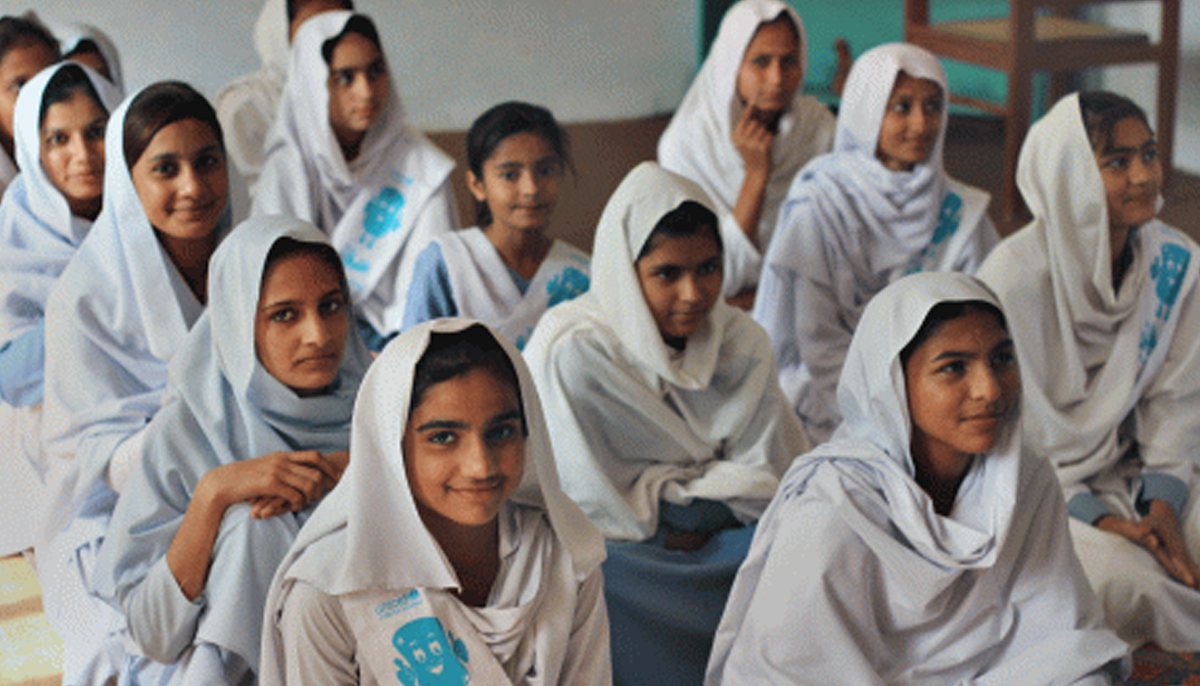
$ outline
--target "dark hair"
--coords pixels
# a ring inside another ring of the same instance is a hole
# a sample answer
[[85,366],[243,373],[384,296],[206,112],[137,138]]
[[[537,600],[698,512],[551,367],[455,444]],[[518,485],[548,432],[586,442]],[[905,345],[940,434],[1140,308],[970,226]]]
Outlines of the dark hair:
[[[553,149],[555,153],[568,168],[572,167],[569,138],[548,109],[524,102],[508,101],[492,107],[475,120],[467,133],[466,142],[468,167],[475,176],[482,180],[484,163],[491,157],[497,147],[507,138],[520,133],[531,132],[540,135]],[[480,226],[487,226],[492,220],[490,209],[485,202],[476,201],[477,220]]]
[[341,32],[325,41],[321,49],[322,55],[327,65],[331,64],[334,51],[342,39],[349,34],[353,33],[363,36],[372,42],[382,53],[383,47],[377,30],[371,19],[361,14],[354,14],[349,19]]
[[64,64],[50,79],[44,91],[39,111],[38,120],[39,127],[43,125],[47,113],[51,106],[68,101],[77,94],[82,94],[92,99],[101,110],[108,112],[93,85],[82,68],[74,64]]
[[297,254],[312,255],[329,266],[338,276],[340,288],[345,296],[349,299],[350,293],[342,260],[336,249],[327,243],[302,241],[285,236],[276,240],[267,254],[263,269],[263,278],[265,279],[268,271],[277,262],[287,257]]
[[656,249],[663,239],[670,237],[687,237],[697,235],[705,235],[715,242],[719,250],[723,253],[723,244],[720,234],[717,216],[712,210],[693,200],[686,200],[677,207],[661,217],[643,245],[635,261],[639,261]]
[[765,21],[760,22],[751,38],[753,41],[753,35],[757,35],[758,30],[765,26],[772,25],[782,24],[791,28],[794,36],[795,36],[798,49],[803,59],[804,50],[803,39],[799,28],[789,12],[785,11],[781,11],[775,18]]
[[95,54],[100,56],[107,63],[107,59],[104,59],[104,55],[99,46],[96,42],[89,38],[84,38],[76,43],[76,45],[68,52],[63,55],[63,59],[68,59],[75,56],[85,54]]
[[223,152],[224,148],[223,133],[215,111],[207,99],[188,84],[176,81],[163,81],[151,85],[138,94],[129,105],[125,119],[123,134],[123,149],[128,169],[132,169],[158,132],[169,125],[182,120],[194,119],[208,126],[213,132]]
[[947,301],[939,303],[932,308],[926,316],[919,330],[900,352],[901,367],[906,367],[909,360],[918,348],[935,334],[945,323],[952,321],[972,312],[982,312],[992,316],[995,320],[1004,330],[1008,330],[1006,318],[1002,311],[992,303],[981,300],[967,300],[963,301]]
[[43,25],[28,16],[5,16],[0,19],[0,61],[7,57],[10,51],[24,44],[31,42],[40,42],[51,49],[57,61],[62,59],[59,43]]
[[1119,122],[1132,117],[1141,121],[1147,128],[1152,130],[1145,111],[1130,99],[1108,91],[1083,91],[1078,94],[1078,101],[1087,136],[1093,151],[1102,152],[1111,146],[1113,130]]
[[[293,23],[295,19],[305,7],[320,0],[287,0],[286,5],[286,15],[289,26]],[[342,9],[353,11],[354,7],[352,0],[336,0]]]
[[425,394],[432,386],[461,376],[475,369],[485,369],[512,387],[516,394],[522,417],[522,428],[527,434],[528,428],[525,420],[519,380],[511,359],[491,332],[484,325],[474,324],[460,331],[447,333],[441,332],[432,332],[429,344],[416,367],[410,396],[409,419],[416,408],[423,402]]

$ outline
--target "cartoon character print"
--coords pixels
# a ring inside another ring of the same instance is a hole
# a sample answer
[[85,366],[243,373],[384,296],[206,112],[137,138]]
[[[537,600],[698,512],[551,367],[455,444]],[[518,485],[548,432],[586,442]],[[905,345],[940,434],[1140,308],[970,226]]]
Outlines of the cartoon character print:
[[1190,253],[1186,248],[1174,243],[1164,243],[1160,254],[1151,264],[1150,275],[1155,285],[1155,295],[1158,301],[1152,320],[1144,325],[1139,346],[1139,361],[1143,366],[1157,346],[1161,327],[1168,320],[1179,293],[1190,262]]
[[961,222],[961,211],[964,204],[962,199],[957,193],[949,192],[946,196],[939,211],[938,225],[935,229],[928,245],[919,253],[906,270],[905,275],[916,273],[923,271],[927,263],[936,253],[940,245],[956,232]]
[[387,186],[382,188],[378,195],[367,203],[363,219],[363,232],[359,237],[358,242],[368,250],[372,249],[376,241],[387,234],[398,229],[401,223],[403,209],[406,203],[406,198],[398,189]]
[[566,267],[562,272],[550,279],[546,286],[549,297],[548,308],[573,299],[587,292],[590,287],[590,280],[587,274],[574,267]]
[[402,625],[393,636],[393,644],[400,656],[394,662],[398,669],[396,673],[399,682],[405,686],[464,686],[470,683],[470,675],[466,668],[469,658],[467,649],[463,641],[447,633],[440,621],[435,617],[422,617]]

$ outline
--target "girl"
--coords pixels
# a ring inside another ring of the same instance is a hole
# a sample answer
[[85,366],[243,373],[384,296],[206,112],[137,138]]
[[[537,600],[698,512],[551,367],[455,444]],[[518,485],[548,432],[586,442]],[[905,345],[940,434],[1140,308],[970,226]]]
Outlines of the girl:
[[86,235],[101,207],[104,169],[104,134],[109,113],[121,100],[114,86],[84,66],[62,64],[43,71],[23,87],[16,110],[14,129],[17,159],[24,172],[13,181],[0,203],[0,432],[10,450],[5,461],[10,478],[4,481],[3,503],[6,538],[19,535],[23,541],[5,542],[0,551],[6,553],[33,545],[40,506],[34,493],[40,494],[42,465],[40,425],[44,370],[44,313],[50,289]]
[[856,61],[845,86],[833,152],[808,164],[792,183],[766,263],[753,316],[769,332],[784,391],[815,441],[827,440],[839,421],[835,392],[845,354],[864,306],[882,287],[908,273],[939,270],[973,272],[999,238],[986,212],[989,195],[949,179],[942,168],[949,91],[944,71],[934,55],[914,46],[890,43],[867,52]]
[[1020,448],[1018,369],[1004,319],[994,295],[973,278],[959,274],[924,274],[907,277],[880,292],[865,310],[849,350],[838,396],[845,420],[831,441],[796,459],[761,522],[749,555],[738,573],[718,634],[705,684],[850,684],[1109,684],[1124,668],[1128,650],[1104,625],[1070,545],[1063,502],[1048,464]]
[[270,581],[316,499],[338,482],[348,457],[350,421],[354,395],[371,358],[351,327],[348,295],[340,259],[314,227],[290,218],[263,216],[250,219],[232,232],[213,256],[210,305],[171,362],[170,401],[147,426],[144,453],[119,502],[99,562],[100,593],[124,609],[133,639],[150,659],[176,665],[175,683],[248,683],[258,670],[263,609]]
[[1110,624],[1134,646],[1150,641],[1168,650],[1200,651],[1200,576],[1195,563],[1200,535],[1196,501],[1195,459],[1200,450],[1200,304],[1197,300],[1198,247],[1188,237],[1156,220],[1163,171],[1145,114],[1126,98],[1096,91],[1066,97],[1030,130],[1019,160],[1017,181],[1034,220],[1001,244],[980,272],[1011,311],[1025,314],[1013,323],[1014,340],[1025,367],[1026,439],[1032,450],[1053,462],[1066,497],[1076,549]]
[[406,122],[398,94],[392,82],[376,28],[368,17],[345,11],[325,12],[304,22],[294,37],[285,95],[267,144],[267,159],[255,192],[253,212],[287,214],[311,222],[326,233],[343,258],[358,317],[369,346],[376,351],[403,324],[404,296],[399,290],[412,281],[413,263],[431,239],[457,225],[449,177],[454,163]]
[[519,102],[506,102],[487,111],[474,122],[467,135],[468,186],[477,201],[480,227],[438,236],[417,259],[405,313],[405,328],[437,317],[462,316],[480,319],[523,349],[537,321],[546,309],[586,291],[589,285],[587,254],[547,234],[565,171],[571,165],[567,137],[547,109]]
[[191,87],[175,81],[153,84],[121,105],[113,114],[106,136],[107,159],[103,208],[94,227],[52,290],[46,312],[45,434],[51,496],[38,557],[47,615],[68,643],[65,683],[80,683],[92,675],[102,680],[108,672],[120,671],[137,681],[140,662],[131,665],[120,643],[125,623],[118,613],[87,594],[96,556],[123,481],[143,450],[146,424],[160,408],[167,379],[167,364],[202,311],[206,300],[208,260],[227,227],[227,181],[221,131],[210,104]]
[[801,92],[807,65],[807,41],[803,23],[794,9],[780,0],[744,0],[729,8],[702,68],[659,142],[658,155],[661,165],[702,185],[716,207],[726,254],[724,294],[748,309],[752,305],[761,270],[762,257],[771,242],[779,208],[793,177],[807,161],[829,150],[836,121],[824,105]]
[[599,565],[605,555],[599,534],[559,488],[546,427],[534,388],[520,354],[479,324],[461,320],[439,320],[411,329],[390,344],[369,371],[355,408],[350,465],[340,483],[308,521],[275,578],[268,601],[260,684],[404,683],[609,685],[608,630]]
[[744,313],[720,301],[723,255],[717,220],[699,186],[652,163],[643,163],[628,174],[607,205],[595,237],[595,286],[587,295],[551,310],[543,317],[526,352],[546,405],[565,489],[608,538],[607,593],[613,629],[614,674],[616,683],[696,684],[701,681],[712,638],[733,575],[750,542],[754,522],[772,496],[787,462],[808,445],[781,392],[765,333]]
[[20,17],[8,16],[0,17],[0,194],[18,174],[15,157],[14,113],[20,88],[38,73],[61,59],[58,43],[48,31],[30,15]]

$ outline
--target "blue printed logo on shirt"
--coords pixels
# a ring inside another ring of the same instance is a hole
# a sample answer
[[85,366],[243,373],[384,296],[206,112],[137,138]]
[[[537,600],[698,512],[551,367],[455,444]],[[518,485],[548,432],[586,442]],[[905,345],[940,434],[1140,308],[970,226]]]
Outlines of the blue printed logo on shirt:
[[922,250],[910,264],[905,273],[906,275],[924,271],[927,262],[937,251],[938,247],[958,230],[961,219],[961,210],[964,203],[960,196],[952,192],[948,192],[939,211],[939,220],[928,245]]
[[1161,252],[1151,265],[1150,276],[1155,283],[1155,293],[1158,303],[1151,321],[1144,325],[1139,344],[1139,363],[1144,365],[1158,344],[1161,328],[1169,318],[1179,293],[1190,262],[1190,252],[1185,248],[1175,243],[1165,243],[1162,247]]
[[573,267],[566,267],[562,272],[551,278],[547,284],[547,290],[549,297],[548,307],[553,307],[557,304],[571,300],[586,292],[590,286],[590,280],[587,274]]
[[394,660],[398,668],[397,677],[403,686],[463,686],[470,683],[470,675],[465,666],[470,660],[464,643],[447,632],[437,617],[421,617],[401,626],[393,635],[393,643],[400,657]]
[[402,216],[402,211],[406,203],[405,197],[398,189],[391,187],[384,187],[376,197],[369,201],[366,207],[363,222],[364,233],[358,239],[369,251],[378,239],[399,228]]

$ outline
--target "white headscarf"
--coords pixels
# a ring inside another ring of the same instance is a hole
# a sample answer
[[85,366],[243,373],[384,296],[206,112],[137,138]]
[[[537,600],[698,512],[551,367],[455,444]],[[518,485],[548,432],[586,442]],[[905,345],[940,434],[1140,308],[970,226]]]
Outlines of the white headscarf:
[[[737,290],[757,282],[759,255],[771,243],[779,209],[793,177],[807,161],[829,150],[834,128],[834,116],[818,101],[801,93],[807,68],[808,40],[803,22],[792,6],[778,0],[742,0],[727,11],[704,64],[658,144],[658,158],[663,167],[696,181],[708,193],[721,220],[727,250],[749,250],[754,253],[748,267],[726,274],[727,290]],[[760,26],[783,15],[790,18],[798,34],[801,62],[800,84],[785,115],[781,118],[772,147],[772,168],[757,229],[759,251],[750,244],[732,216],[745,175],[744,163],[732,140],[733,128],[743,108],[735,87],[744,55]]]
[[[1030,129],[1019,158],[1017,182],[1035,219],[1000,245],[979,274],[995,289],[1010,310],[1024,315],[1012,322],[1013,336],[1027,372],[1023,379],[1027,405],[1026,438],[1030,445],[1053,461],[1066,487],[1104,472],[1124,455],[1130,438],[1118,432],[1123,422],[1138,408],[1138,439],[1143,464],[1192,462],[1197,446],[1196,417],[1200,416],[1200,366],[1190,362],[1200,353],[1200,341],[1193,335],[1175,336],[1179,321],[1194,320],[1196,283],[1200,267],[1200,248],[1186,236],[1156,220],[1136,228],[1129,240],[1133,257],[1118,291],[1113,288],[1106,192],[1083,121],[1078,95],[1069,95]],[[1176,475],[1189,483],[1193,468]],[[1145,403],[1147,396],[1160,398],[1163,402]]]
[[[106,160],[103,209],[89,234],[52,290],[46,315],[46,378],[45,433],[49,457],[55,462],[52,488],[56,491],[48,512],[46,533],[53,536],[96,492],[107,490],[103,479],[114,451],[123,440],[142,429],[161,405],[167,381],[167,363],[184,342],[188,332],[203,311],[203,304],[197,299],[157,239],[136,191],[124,154],[125,117],[136,94],[125,100],[110,117],[106,135]],[[220,237],[226,233],[230,222],[226,211],[215,230]]]
[[[736,579],[715,643],[706,683],[742,683],[778,670],[803,669],[814,683],[1074,683],[1127,653],[1124,645],[1105,629],[1070,545],[1063,501],[1044,461],[1021,453],[1018,423],[1015,418],[989,453],[974,458],[949,516],[938,516],[929,497],[917,483],[910,446],[912,430],[901,351],[912,340],[932,308],[942,302],[983,301],[999,307],[997,298],[980,282],[958,273],[914,274],[884,289],[866,308],[849,352],[837,394],[845,420],[831,441],[798,458],[783,479],[777,496],[760,522],[752,548]],[[811,505],[805,512],[809,538],[836,531],[824,547],[816,541],[793,561],[785,558],[805,534],[797,533],[798,502]],[[770,627],[771,603],[783,603],[791,619]],[[785,578],[766,573],[767,568],[789,570]]]
[[422,210],[442,187],[453,168],[453,161],[406,122],[406,115],[395,84],[390,82],[386,106],[363,140],[359,155],[351,162],[347,162],[329,121],[329,67],[322,53],[323,44],[342,33],[355,13],[332,10],[306,20],[297,32],[292,47],[288,79],[278,114],[267,141],[266,163],[255,191],[253,213],[287,214],[307,220],[325,231],[343,258],[356,305],[378,332],[398,331],[402,323],[404,298],[388,303],[372,302],[372,293],[399,260],[398,284],[408,284],[416,256],[432,236],[413,237]]
[[[372,366],[363,383],[354,412],[350,463],[340,483],[315,510],[278,572],[268,600],[263,650],[264,678],[269,682],[283,664],[283,648],[277,623],[291,586],[299,579],[328,595],[338,596],[352,625],[359,621],[358,612],[371,604],[360,601],[411,589],[439,591],[459,590],[460,584],[446,556],[421,519],[408,483],[402,446],[416,367],[435,333],[458,332],[478,322],[443,318],[414,327],[391,342]],[[534,558],[545,555],[569,557],[569,577],[537,579],[538,594],[558,592],[556,585],[576,585],[598,568],[605,555],[601,536],[560,487],[540,401],[523,359],[511,344],[497,338],[516,370],[527,431],[523,480],[500,517],[529,512],[547,521],[556,542],[547,547],[544,541],[521,540],[513,573],[527,565],[530,580],[547,561]],[[515,597],[505,596],[499,607],[469,608],[458,603],[456,611],[465,613],[499,662],[505,661],[499,652],[528,652],[537,646],[567,646],[566,634],[549,639],[535,634],[544,629],[534,616],[563,611],[529,598],[529,588],[513,588]],[[549,655],[535,655],[537,662],[554,659]],[[519,595],[521,612],[513,612]]]
[[59,63],[41,72],[21,88],[14,113],[14,141],[19,165],[24,170],[5,192],[0,209],[0,341],[11,340],[42,319],[52,284],[62,272],[91,227],[92,221],[72,215],[67,200],[48,177],[40,161],[40,130],[39,115],[46,88],[52,77],[65,67],[81,69],[100,98],[100,106],[110,114],[122,99],[118,89],[87,67],[70,63]]
[[772,495],[783,467],[808,444],[779,389],[765,333],[740,311],[718,300],[706,321],[677,354],[664,341],[645,300],[636,271],[635,261],[659,220],[687,200],[711,207],[700,186],[649,161],[631,171],[608,202],[596,233],[592,267],[593,283],[587,294],[549,310],[540,321],[525,352],[549,411],[560,471],[569,493],[608,536],[641,540],[655,533],[660,498],[683,504],[697,497],[723,501],[749,520],[755,518]]
[[124,90],[124,84],[119,53],[115,45],[105,32],[94,26],[76,22],[52,23],[50,29],[60,42],[61,55],[67,55],[77,48],[82,41],[89,40],[95,44],[104,60],[110,75],[109,81],[120,90]]
[[[281,451],[314,450],[325,453],[349,449],[351,414],[356,390],[372,359],[352,326],[334,388],[327,394],[301,398],[265,370],[255,355],[255,325],[266,259],[275,242],[285,237],[307,243],[326,243],[323,233],[298,219],[260,215],[236,227],[211,258],[210,305],[170,364],[172,400],[149,423],[142,462],[118,504],[102,551],[97,592],[124,605],[126,598],[167,552],[178,532],[200,479],[216,467]],[[221,544],[232,527],[249,525],[248,506],[227,510],[205,590],[206,603],[193,644],[211,644],[236,653],[252,669],[257,670],[263,605],[274,572],[308,513],[287,513],[255,524],[250,536],[256,541],[254,559],[246,559],[247,550]]]

